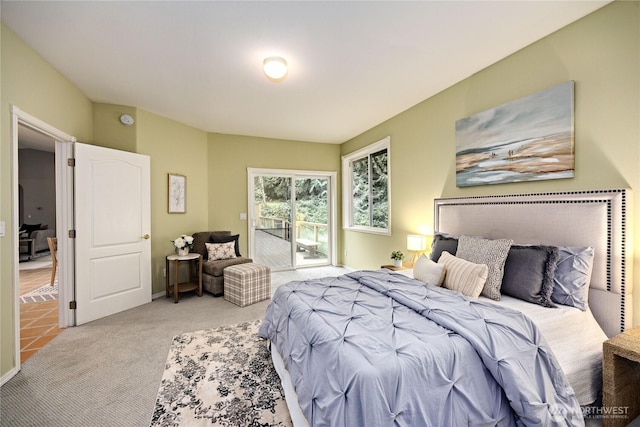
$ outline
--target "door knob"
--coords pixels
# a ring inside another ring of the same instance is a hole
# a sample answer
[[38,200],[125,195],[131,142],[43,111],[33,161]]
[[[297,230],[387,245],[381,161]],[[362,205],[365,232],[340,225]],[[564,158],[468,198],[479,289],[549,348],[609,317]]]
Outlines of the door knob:
[[150,237],[150,235],[148,234],[146,234],[142,236],[142,238],[147,239],[151,238]]

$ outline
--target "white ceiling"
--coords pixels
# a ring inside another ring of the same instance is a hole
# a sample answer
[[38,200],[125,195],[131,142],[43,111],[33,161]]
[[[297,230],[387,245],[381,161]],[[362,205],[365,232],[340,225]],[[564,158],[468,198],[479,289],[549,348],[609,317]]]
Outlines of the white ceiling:
[[[606,1],[329,1],[276,2],[272,1],[86,1],[1,1],[0,19],[95,102],[134,106],[210,132],[340,144],[610,2]],[[280,83],[269,81],[261,71],[263,58],[276,55],[285,57],[290,66],[288,77]]]
[[33,149],[42,151],[55,152],[55,140],[52,138],[23,125],[19,125],[18,130],[18,149]]

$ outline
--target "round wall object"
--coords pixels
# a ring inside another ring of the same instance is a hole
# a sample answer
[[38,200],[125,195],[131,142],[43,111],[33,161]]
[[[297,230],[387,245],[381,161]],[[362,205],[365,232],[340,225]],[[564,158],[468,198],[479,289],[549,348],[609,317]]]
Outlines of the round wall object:
[[128,126],[132,125],[134,122],[134,121],[133,117],[127,114],[123,114],[120,116],[120,120],[123,125]]

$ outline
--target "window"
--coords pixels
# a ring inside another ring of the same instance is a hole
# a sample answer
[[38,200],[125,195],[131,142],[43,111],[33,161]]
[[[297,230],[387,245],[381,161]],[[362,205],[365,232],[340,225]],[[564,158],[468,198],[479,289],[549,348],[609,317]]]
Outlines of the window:
[[342,157],[343,183],[343,206],[344,212],[343,225],[345,229],[386,234],[390,234],[390,163],[389,158],[390,138],[389,137]]

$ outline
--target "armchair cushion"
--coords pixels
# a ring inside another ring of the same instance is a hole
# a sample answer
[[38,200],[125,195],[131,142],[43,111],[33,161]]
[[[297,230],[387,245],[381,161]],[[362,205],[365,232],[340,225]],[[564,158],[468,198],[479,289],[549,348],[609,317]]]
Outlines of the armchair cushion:
[[236,258],[232,258],[223,260],[211,261],[207,261],[203,262],[203,274],[208,274],[212,276],[223,276],[223,272],[224,268],[234,265],[252,262],[252,259],[243,257]]

